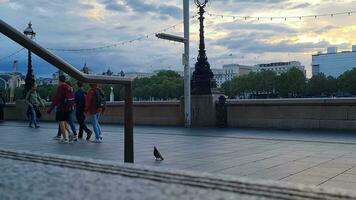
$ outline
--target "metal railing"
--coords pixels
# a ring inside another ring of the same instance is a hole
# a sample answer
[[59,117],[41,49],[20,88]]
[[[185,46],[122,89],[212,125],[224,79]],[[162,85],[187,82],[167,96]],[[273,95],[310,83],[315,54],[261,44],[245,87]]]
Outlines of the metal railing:
[[35,54],[65,73],[79,81],[89,83],[112,84],[119,84],[125,86],[125,94],[124,125],[124,162],[132,163],[134,162],[133,121],[133,112],[132,83],[132,79],[128,78],[111,76],[93,75],[84,74],[80,71],[59,57],[55,55],[35,42],[28,38],[23,34],[0,19],[0,32],[4,35]]

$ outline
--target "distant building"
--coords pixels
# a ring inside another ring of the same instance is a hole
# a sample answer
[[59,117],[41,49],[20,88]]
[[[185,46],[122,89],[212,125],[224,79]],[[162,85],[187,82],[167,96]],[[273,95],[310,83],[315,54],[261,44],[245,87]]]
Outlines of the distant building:
[[80,71],[86,74],[92,74],[92,72],[90,68],[88,67],[86,61],[83,67]]
[[111,76],[115,75],[114,74],[109,68],[107,71],[102,73],[102,75]]
[[272,71],[276,72],[277,75],[279,75],[283,73],[286,73],[289,69],[294,68],[296,68],[304,72],[305,75],[306,71],[305,73],[305,67],[298,61],[291,61],[287,62],[278,62],[263,64],[258,64],[255,69],[257,72],[266,71]]
[[[247,74],[251,72],[254,68],[253,66],[249,66],[236,64],[225,64],[227,65],[223,65],[222,68],[211,68],[212,73],[213,71],[215,82],[216,80],[217,87],[220,88],[223,83],[227,81],[231,80],[235,77]],[[182,77],[184,77],[184,72],[182,71],[175,71]],[[191,75],[191,77],[195,69],[193,66],[190,70]]]
[[146,78],[150,77],[154,75],[153,73],[141,72],[126,72],[125,75],[125,77],[131,78],[135,79],[133,78]]
[[[12,83],[13,73],[1,73],[0,76],[0,81],[3,82],[4,86],[7,88],[11,88],[12,86],[11,81]],[[15,75],[15,86],[16,88],[20,87],[25,84],[25,76],[18,72],[16,72]]]
[[216,82],[218,88],[222,87],[221,86],[224,82],[232,80],[235,77],[242,76],[240,75],[245,75],[249,73],[253,70],[254,67],[253,66],[249,66],[236,64],[227,64],[222,66],[222,69],[211,69],[214,74],[214,78]]
[[326,53],[320,52],[314,55],[312,55],[312,74],[313,76],[318,74],[321,73],[325,74],[326,76],[330,76],[337,77],[346,71],[351,69],[356,68],[356,45],[352,45],[352,51],[346,51],[338,52],[336,47],[330,47],[328,48]]
[[54,85],[58,83],[58,81],[52,78],[46,78],[40,77],[36,79],[36,84],[40,86],[43,85]]

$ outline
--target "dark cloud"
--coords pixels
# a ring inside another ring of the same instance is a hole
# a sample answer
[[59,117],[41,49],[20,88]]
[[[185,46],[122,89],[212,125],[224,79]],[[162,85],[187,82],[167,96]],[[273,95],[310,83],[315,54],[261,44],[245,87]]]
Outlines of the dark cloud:
[[146,3],[145,1],[141,0],[132,0],[122,1],[122,4],[120,4],[115,0],[106,0],[101,2],[105,7],[107,10],[116,11],[126,11],[128,8],[137,13],[150,13],[157,14],[159,18],[163,19],[167,19],[168,16],[175,19],[180,19],[182,15],[182,9],[176,6],[161,4]]

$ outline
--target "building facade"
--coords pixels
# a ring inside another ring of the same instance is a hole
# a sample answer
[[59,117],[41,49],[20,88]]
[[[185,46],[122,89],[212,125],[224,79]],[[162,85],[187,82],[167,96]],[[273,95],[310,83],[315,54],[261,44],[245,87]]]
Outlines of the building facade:
[[254,67],[252,66],[243,65],[235,64],[225,64],[227,65],[223,65],[222,69],[211,69],[214,74],[214,78],[219,89],[224,82],[232,80],[235,76],[236,77],[247,74],[253,71]]
[[272,71],[276,72],[277,75],[279,75],[283,73],[285,73],[292,68],[296,68],[304,72],[304,74],[306,73],[305,68],[299,61],[291,61],[287,62],[278,62],[263,64],[258,64],[255,69],[257,72],[266,71]]
[[336,47],[330,47],[328,48],[326,53],[320,52],[314,55],[312,55],[312,74],[313,76],[318,74],[321,73],[325,74],[326,76],[330,76],[337,77],[346,71],[351,69],[356,68],[356,45],[352,45],[352,51],[346,51],[338,52]]

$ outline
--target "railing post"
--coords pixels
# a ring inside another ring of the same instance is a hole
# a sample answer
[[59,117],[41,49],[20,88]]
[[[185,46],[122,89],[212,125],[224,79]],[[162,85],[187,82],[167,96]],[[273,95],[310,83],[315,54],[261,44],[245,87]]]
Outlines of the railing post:
[[131,83],[125,85],[125,98],[124,119],[124,132],[125,130],[124,137],[124,162],[129,163],[134,163],[134,153],[133,124],[133,106],[132,89],[132,85]]

